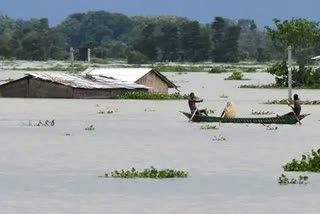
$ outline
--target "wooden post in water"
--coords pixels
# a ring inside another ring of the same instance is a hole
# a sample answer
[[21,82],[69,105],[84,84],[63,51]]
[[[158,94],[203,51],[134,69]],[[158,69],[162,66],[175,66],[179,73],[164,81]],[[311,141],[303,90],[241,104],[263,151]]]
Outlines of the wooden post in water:
[[292,100],[292,47],[290,46],[288,46],[288,100]]
[[88,54],[87,52],[88,56],[88,63],[90,66],[91,60],[91,51],[89,47],[88,50]]
[[70,49],[71,59],[72,69],[72,73],[74,73],[74,50],[72,46]]

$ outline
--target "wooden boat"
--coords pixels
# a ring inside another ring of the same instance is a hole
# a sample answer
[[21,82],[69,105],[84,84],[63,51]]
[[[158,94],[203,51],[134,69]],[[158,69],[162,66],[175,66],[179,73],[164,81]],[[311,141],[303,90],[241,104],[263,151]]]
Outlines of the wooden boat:
[[[254,118],[256,117],[246,118],[224,118],[211,116],[197,115],[197,114],[193,117],[192,121],[195,122],[207,122],[228,123],[248,123],[269,124],[296,124],[298,121],[296,117],[294,116],[289,116],[269,117],[260,117]],[[190,119],[193,115],[190,113],[184,112],[180,112],[182,113],[187,117]],[[310,114],[302,114],[298,116],[300,121]]]

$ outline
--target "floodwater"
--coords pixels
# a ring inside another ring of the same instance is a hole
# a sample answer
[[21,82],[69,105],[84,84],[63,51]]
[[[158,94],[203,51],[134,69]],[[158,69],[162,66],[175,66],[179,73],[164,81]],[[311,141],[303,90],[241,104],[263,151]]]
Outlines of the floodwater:
[[[318,213],[320,178],[319,174],[307,173],[311,184],[280,186],[276,180],[283,172],[282,165],[303,154],[319,147],[320,112],[318,106],[303,106],[303,113],[313,113],[302,121],[302,125],[270,125],[278,130],[268,130],[265,126],[257,124],[217,124],[219,130],[200,130],[201,124],[191,123],[179,111],[188,110],[187,101],[88,100],[58,99],[12,99],[2,98],[0,116],[0,203],[1,213],[19,214],[50,213],[86,214],[91,213],[255,213]],[[280,114],[290,111],[290,107],[283,105],[265,105],[260,103],[267,100],[287,98],[287,90],[238,89],[239,84],[263,84],[272,82],[274,78],[264,73],[245,74],[252,81],[224,81],[225,74],[187,73],[180,75],[173,73],[164,74],[181,86],[181,93],[188,93],[192,91],[205,100],[200,106],[216,110],[216,115],[220,114],[227,101],[232,100],[236,103],[238,116],[250,116],[251,110],[271,111]],[[129,180],[97,177],[113,170],[130,168],[143,169],[151,166],[183,170],[189,172],[190,177],[183,179],[156,180],[148,179],[135,179]],[[293,92],[299,94],[302,100],[311,99],[319,99],[319,90],[301,90]],[[40,120],[55,120],[55,127],[28,126]],[[14,72],[2,72],[1,79],[19,75]],[[101,110],[113,110],[113,114],[97,114]],[[213,141],[214,137],[224,136],[227,141]],[[84,129],[92,124],[96,130],[90,131]],[[302,173],[285,173],[296,177]],[[223,94],[229,98],[219,98]]]

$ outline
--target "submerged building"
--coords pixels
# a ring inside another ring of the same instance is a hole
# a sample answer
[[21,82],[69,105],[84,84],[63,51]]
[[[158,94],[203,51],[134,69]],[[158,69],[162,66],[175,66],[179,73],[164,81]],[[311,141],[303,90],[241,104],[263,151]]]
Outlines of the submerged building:
[[117,79],[133,83],[144,85],[149,87],[149,92],[158,93],[162,93],[167,94],[169,88],[173,88],[178,90],[178,87],[170,80],[155,69],[147,68],[93,68],[84,72],[93,76],[97,75],[115,79]]
[[22,78],[0,85],[0,97],[11,97],[34,98],[115,98],[122,93],[132,91],[143,92],[147,92],[151,89],[148,86],[127,81],[99,75],[81,74],[70,74],[55,72],[38,72],[36,73],[28,73]]

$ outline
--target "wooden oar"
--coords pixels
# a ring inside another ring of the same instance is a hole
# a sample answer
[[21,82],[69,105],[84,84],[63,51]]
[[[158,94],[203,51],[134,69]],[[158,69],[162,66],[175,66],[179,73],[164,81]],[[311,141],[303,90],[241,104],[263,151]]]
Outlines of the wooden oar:
[[191,122],[198,110],[197,107],[189,120],[189,122]]
[[288,100],[288,104],[291,108],[294,114],[294,115],[296,118],[300,126],[301,124],[302,126],[302,124],[299,118],[295,112],[293,107],[292,106],[289,102]]

